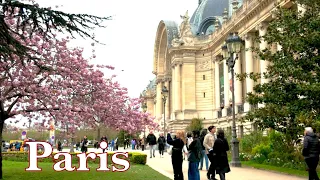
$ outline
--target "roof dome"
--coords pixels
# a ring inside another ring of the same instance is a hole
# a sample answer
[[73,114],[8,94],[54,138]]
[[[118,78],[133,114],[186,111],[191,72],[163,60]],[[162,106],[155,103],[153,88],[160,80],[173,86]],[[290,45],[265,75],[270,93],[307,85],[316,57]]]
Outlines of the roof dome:
[[202,0],[198,7],[192,16],[190,20],[190,23],[192,27],[193,34],[197,35],[204,34],[211,34],[214,30],[214,23],[217,18],[221,23],[221,21],[220,20],[223,14],[225,8],[229,10],[229,0]]

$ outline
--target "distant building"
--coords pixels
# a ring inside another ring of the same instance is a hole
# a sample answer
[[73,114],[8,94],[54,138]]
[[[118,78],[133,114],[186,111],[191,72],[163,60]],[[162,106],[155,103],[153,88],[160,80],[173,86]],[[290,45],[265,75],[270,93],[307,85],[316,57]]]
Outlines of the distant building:
[[[275,3],[278,2],[280,6],[288,8],[300,8],[295,6],[291,0],[246,0],[242,1],[232,0],[200,0],[197,9],[189,19],[188,13],[182,16],[183,21],[179,27],[176,22],[161,20],[158,26],[154,48],[153,72],[156,76],[149,84],[145,91],[142,94],[147,104],[147,111],[157,118],[154,120],[163,126],[163,114],[164,110],[161,92],[162,87],[165,86],[169,89],[169,95],[165,109],[167,128],[172,130],[183,129],[189,124],[192,118],[198,118],[203,119],[204,126],[214,125],[227,130],[231,130],[232,118],[230,76],[225,60],[222,57],[222,52],[221,47],[230,33],[238,32],[240,37],[244,40],[245,48],[256,47],[262,49],[269,47],[276,51],[279,47],[276,45],[269,45],[265,42],[256,42],[253,38],[266,34],[269,22],[273,20],[272,13],[275,8]],[[240,56],[235,65],[235,73],[254,72],[264,72],[267,65],[265,61],[260,61],[258,57],[251,51],[244,50],[240,54]],[[238,117],[249,111],[253,107],[244,100],[246,93],[252,92],[255,84],[251,79],[247,79],[243,82],[235,81],[235,100],[236,116]],[[237,122],[238,135],[241,136],[247,131],[257,129],[251,122],[242,123]],[[259,83],[266,82],[263,78]]]

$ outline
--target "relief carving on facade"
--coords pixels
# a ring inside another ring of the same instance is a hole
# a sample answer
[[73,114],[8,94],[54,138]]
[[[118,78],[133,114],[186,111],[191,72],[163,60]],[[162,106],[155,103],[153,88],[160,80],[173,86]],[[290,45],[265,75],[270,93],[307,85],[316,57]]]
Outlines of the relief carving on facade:
[[184,16],[180,16],[183,20],[180,26],[179,27],[179,32],[180,30],[179,36],[178,38],[174,38],[171,43],[173,47],[186,46],[194,46],[194,38],[191,30],[191,26],[189,20],[188,12],[187,10]]
[[200,60],[199,62],[199,59],[196,63],[196,70],[198,71],[205,70],[209,70],[210,68],[210,60]]

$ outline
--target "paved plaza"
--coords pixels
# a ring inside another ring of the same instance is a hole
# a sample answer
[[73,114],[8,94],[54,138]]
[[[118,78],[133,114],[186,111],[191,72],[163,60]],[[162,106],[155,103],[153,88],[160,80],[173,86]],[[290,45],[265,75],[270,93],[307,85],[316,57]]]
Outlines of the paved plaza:
[[[226,174],[226,179],[229,180],[305,180],[306,178],[297,177],[284,174],[261,170],[256,169],[252,168],[242,167],[241,168],[231,167],[231,172]],[[173,171],[171,161],[171,156],[166,153],[165,152],[164,158],[160,158],[158,151],[156,151],[156,157],[154,158],[150,158],[149,155],[149,150],[144,151],[138,150],[134,150],[134,152],[139,152],[144,153],[148,155],[147,160],[147,165],[149,166],[160,173],[172,179],[173,179]],[[188,178],[188,161],[184,160],[183,165],[184,179],[187,180]],[[207,180],[206,175],[206,171],[204,170],[203,169],[200,173],[201,180]],[[88,152],[102,152],[102,150],[100,149],[89,148]],[[64,148],[63,152],[68,152],[69,150]],[[124,150],[128,152],[132,151],[132,150],[128,148],[129,149]],[[124,151],[123,148],[119,148],[119,151]],[[219,179],[219,177],[217,174],[216,178]]]

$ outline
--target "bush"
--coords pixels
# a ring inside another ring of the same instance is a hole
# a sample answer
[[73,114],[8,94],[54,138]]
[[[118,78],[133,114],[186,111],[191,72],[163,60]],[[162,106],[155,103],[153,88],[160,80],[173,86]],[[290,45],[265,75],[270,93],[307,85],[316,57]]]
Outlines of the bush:
[[247,153],[251,153],[253,148],[258,145],[261,144],[268,144],[268,137],[264,136],[262,131],[255,131],[250,134],[244,136],[240,141],[240,148],[241,152]]
[[203,128],[202,120],[198,118],[194,118],[190,121],[192,122],[186,127],[186,131],[192,132],[192,131],[196,130],[201,131]]
[[283,134],[279,132],[277,132],[273,130],[268,134],[268,136],[272,150],[276,152],[288,152],[288,149],[285,143],[285,138]]
[[[4,160],[11,161],[28,162],[28,153],[24,152],[3,152],[2,155],[2,159]],[[129,155],[128,159],[130,162],[131,163],[137,164],[141,164],[145,165],[146,163],[147,155],[145,154],[140,153],[136,152],[129,152],[128,157]],[[53,158],[56,153],[52,153],[49,157],[45,158],[40,158],[39,157],[38,162],[53,162],[54,160]],[[71,153],[72,157],[72,163],[78,163],[79,158],[76,155],[81,153]],[[97,164],[100,162],[99,158],[97,158],[94,160],[88,158],[88,163],[93,163]],[[113,151],[112,153],[108,153],[108,164],[112,164],[111,158],[114,153]],[[59,157],[60,161],[61,160],[65,158],[62,156]]]
[[271,148],[269,144],[268,145],[262,144],[260,144],[256,146],[252,149],[252,153],[253,155],[258,154],[260,154],[266,157],[268,157],[269,153],[271,153]]

